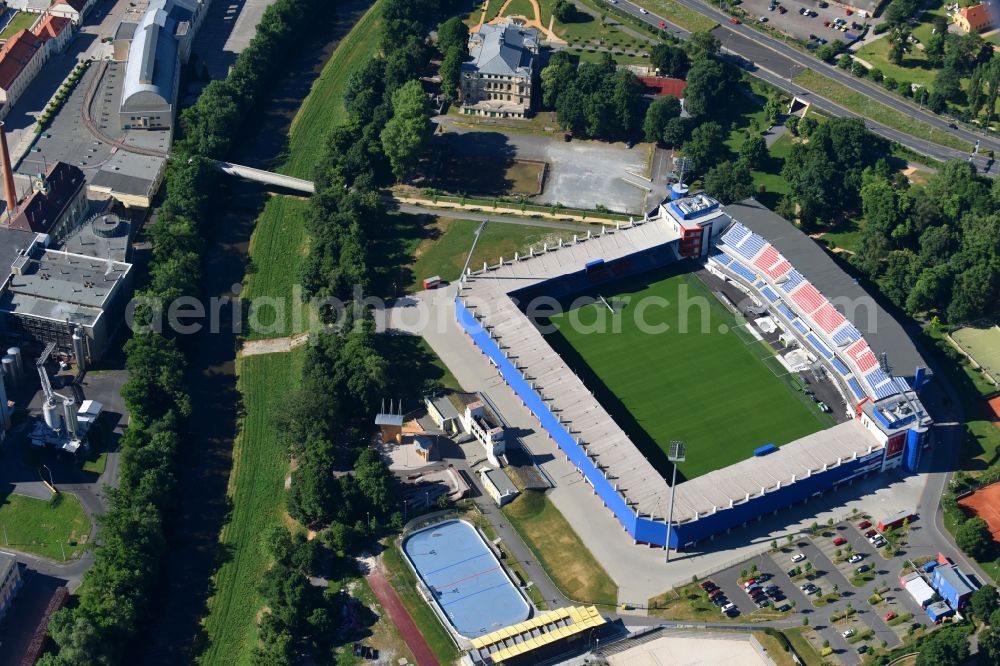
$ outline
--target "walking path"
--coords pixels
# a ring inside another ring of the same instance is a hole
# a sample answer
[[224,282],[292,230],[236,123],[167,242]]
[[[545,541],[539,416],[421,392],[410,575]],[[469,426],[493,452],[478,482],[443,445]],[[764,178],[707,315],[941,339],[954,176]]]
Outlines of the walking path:
[[440,662],[436,658],[407,611],[386,579],[380,568],[380,564],[372,568],[366,579],[371,587],[379,602],[388,614],[390,621],[396,628],[413,655],[418,666],[439,666]]
[[298,334],[294,336],[270,339],[245,341],[240,351],[240,355],[244,357],[254,356],[273,353],[279,353],[288,352],[307,343],[309,339],[309,332]]

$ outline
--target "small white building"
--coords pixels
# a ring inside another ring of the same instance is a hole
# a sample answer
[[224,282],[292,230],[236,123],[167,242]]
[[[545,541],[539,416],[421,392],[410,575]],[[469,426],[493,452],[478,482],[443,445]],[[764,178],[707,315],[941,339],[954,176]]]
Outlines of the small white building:
[[495,469],[485,465],[478,470],[478,472],[483,486],[486,492],[498,506],[502,506],[512,501],[519,495],[519,491],[507,474],[503,469]]
[[67,18],[75,25],[79,26],[86,15],[97,1],[95,0],[54,0],[48,11],[54,16]]
[[503,466],[500,459],[506,452],[506,441],[505,432],[498,419],[485,405],[481,399],[467,405],[465,412],[460,416],[463,429],[474,436],[481,444],[490,463],[497,467]]
[[901,584],[911,596],[922,608],[926,608],[932,601],[936,593],[933,589],[923,578],[918,572],[914,572],[901,578]]

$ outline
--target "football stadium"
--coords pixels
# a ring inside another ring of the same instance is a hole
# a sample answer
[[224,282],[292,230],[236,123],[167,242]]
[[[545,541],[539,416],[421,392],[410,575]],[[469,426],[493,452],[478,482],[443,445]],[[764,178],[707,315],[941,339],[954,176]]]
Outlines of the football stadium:
[[[681,550],[864,476],[895,468],[916,472],[923,449],[930,446],[930,419],[918,397],[927,376],[924,362],[903,328],[820,248],[794,226],[751,199],[725,207],[703,194],[666,201],[645,217],[542,248],[462,276],[455,299],[457,322],[489,361],[635,542]],[[687,450],[674,490],[666,449],[679,439]]]

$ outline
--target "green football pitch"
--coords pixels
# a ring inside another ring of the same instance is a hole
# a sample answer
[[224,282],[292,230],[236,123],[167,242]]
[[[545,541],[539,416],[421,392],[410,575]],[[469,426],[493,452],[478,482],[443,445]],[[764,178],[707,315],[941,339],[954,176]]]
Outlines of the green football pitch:
[[665,453],[669,441],[680,440],[686,443],[686,461],[679,465],[679,474],[688,480],[748,458],[758,446],[771,443],[779,446],[835,424],[831,416],[822,413],[798,388],[798,379],[785,373],[766,343],[755,340],[698,277],[674,268],[641,275],[606,286],[584,296],[603,297],[606,301],[580,305],[550,319],[555,330],[548,332],[548,341],[659,471],[665,474],[671,469]]

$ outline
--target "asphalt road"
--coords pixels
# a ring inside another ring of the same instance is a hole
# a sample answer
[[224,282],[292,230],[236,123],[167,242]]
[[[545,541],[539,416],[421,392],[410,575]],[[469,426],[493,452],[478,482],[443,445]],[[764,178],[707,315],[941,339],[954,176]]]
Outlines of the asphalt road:
[[[788,46],[780,41],[742,24],[729,23],[729,16],[696,0],[676,0],[681,4],[720,23],[713,32],[722,42],[724,53],[735,55],[752,63],[747,69],[757,77],[789,93],[810,101],[816,107],[830,114],[845,117],[862,117],[792,82],[791,78],[804,69],[821,70],[824,75],[896,110],[921,120],[942,133],[949,133],[973,144],[980,139],[982,152],[991,149],[1000,151],[1000,140],[962,127],[949,128],[951,121],[921,109],[869,83]],[[940,160],[969,159],[969,154],[933,143],[933,136],[915,137],[864,118],[866,125],[870,130],[917,152]],[[616,4],[618,8],[651,25],[658,27],[661,21],[667,24],[666,32],[678,38],[686,38],[689,33],[653,13],[646,12],[627,0],[619,0]],[[972,159],[979,170],[994,177],[1000,172],[1000,166],[984,157],[977,156]]]

